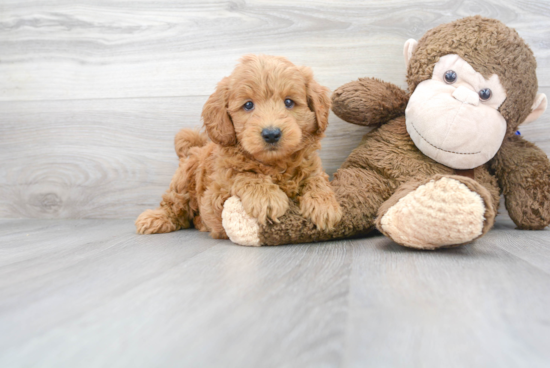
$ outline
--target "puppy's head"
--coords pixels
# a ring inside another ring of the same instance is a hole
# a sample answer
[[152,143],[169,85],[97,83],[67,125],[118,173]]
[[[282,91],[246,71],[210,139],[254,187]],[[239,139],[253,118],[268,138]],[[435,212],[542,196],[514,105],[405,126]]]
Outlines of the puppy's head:
[[245,55],[232,74],[221,81],[204,106],[202,115],[207,132],[211,140],[218,144],[225,146],[240,144],[243,149],[262,162],[273,162],[286,157],[321,138],[328,124],[328,117],[330,109],[330,100],[327,95],[328,89],[319,85],[313,78],[312,71],[306,67],[298,67],[282,57],[259,55]]

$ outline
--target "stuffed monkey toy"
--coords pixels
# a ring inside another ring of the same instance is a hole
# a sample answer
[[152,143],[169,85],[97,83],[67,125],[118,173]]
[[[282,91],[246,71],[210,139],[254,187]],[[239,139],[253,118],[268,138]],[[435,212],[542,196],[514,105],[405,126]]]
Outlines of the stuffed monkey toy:
[[343,85],[333,93],[333,112],[350,123],[374,127],[350,155],[335,174],[331,184],[344,214],[342,219],[331,231],[322,231],[300,214],[299,205],[292,203],[287,213],[274,222],[261,225],[246,213],[237,197],[232,197],[224,203],[223,225],[231,240],[242,245],[272,245],[321,241],[363,235],[376,228],[398,244],[419,249],[435,249],[469,243],[482,236],[493,226],[499,203],[500,193],[504,195],[507,211],[519,229],[533,230],[545,228],[550,222],[550,162],[543,151],[517,134],[518,126],[534,121],[546,110],[547,96],[537,93],[536,63],[533,53],[518,33],[497,20],[474,16],[441,25],[429,31],[418,41],[408,39],[404,48],[409,94],[396,86],[373,78],[366,78]]

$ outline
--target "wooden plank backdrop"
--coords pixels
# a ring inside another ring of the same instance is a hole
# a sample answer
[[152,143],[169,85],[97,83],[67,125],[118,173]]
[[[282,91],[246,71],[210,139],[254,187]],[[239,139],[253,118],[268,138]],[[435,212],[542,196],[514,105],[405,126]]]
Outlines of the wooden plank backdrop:
[[[374,76],[404,87],[405,66],[402,56],[403,43],[409,38],[419,38],[431,27],[465,16],[476,14],[496,18],[517,29],[531,46],[537,58],[540,90],[550,95],[550,1],[389,1],[312,1],[130,0],[1,0],[0,8],[0,217],[49,218],[118,218],[135,217],[144,209],[156,206],[177,165],[173,144],[173,135],[182,127],[199,127],[202,105],[219,80],[230,73],[240,56],[247,53],[284,55],[295,63],[311,66],[319,82],[333,89],[359,77]],[[321,154],[325,169],[332,174],[359,141],[366,128],[353,126],[332,116]],[[546,113],[540,120],[522,129],[522,134],[550,153],[550,114]]]

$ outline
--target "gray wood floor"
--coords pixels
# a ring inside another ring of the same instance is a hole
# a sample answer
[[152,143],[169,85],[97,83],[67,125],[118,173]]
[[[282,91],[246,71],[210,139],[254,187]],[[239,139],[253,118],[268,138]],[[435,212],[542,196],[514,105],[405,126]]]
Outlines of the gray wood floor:
[[0,367],[393,367],[550,367],[550,231],[518,231],[505,216],[499,218],[495,229],[473,245],[436,252],[421,252],[401,248],[381,235],[364,239],[280,247],[248,248],[211,238],[192,229],[163,235],[137,236],[131,220],[0,220]]

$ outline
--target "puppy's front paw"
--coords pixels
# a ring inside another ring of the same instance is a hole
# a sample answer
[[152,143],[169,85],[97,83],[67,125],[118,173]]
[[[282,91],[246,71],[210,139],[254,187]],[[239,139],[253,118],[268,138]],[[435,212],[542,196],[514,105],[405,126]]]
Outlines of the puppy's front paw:
[[342,219],[342,211],[340,206],[335,197],[333,192],[306,192],[300,199],[300,210],[302,215],[307,218],[310,218],[319,230],[330,230]]
[[265,225],[267,218],[269,218],[275,222],[278,222],[278,218],[284,214],[285,214],[289,206],[289,200],[286,194],[278,188],[265,191],[252,191],[243,194],[241,198],[242,204],[246,212],[252,217],[257,219],[260,224]]

